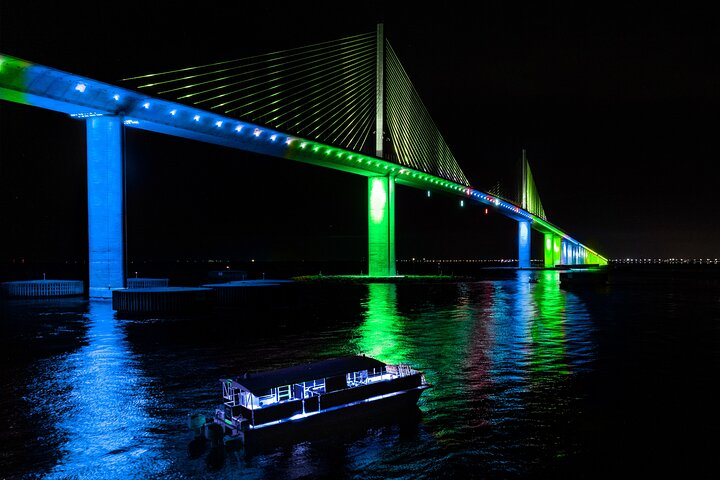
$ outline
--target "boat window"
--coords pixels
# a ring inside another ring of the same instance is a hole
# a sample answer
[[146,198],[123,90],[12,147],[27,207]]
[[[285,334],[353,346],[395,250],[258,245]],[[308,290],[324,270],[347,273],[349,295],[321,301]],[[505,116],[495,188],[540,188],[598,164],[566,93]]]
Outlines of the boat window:
[[340,390],[347,388],[347,380],[345,375],[340,375],[342,376],[331,377],[325,378],[326,384],[326,392],[332,392]]
[[274,403],[277,401],[275,392],[273,391],[276,389],[273,389],[271,394],[267,395],[260,396],[256,397],[258,398],[259,406],[263,406]]
[[288,400],[292,398],[291,387],[290,385],[284,385],[286,386],[281,386],[277,388],[277,401],[281,402],[282,401]]
[[368,370],[363,370],[361,371],[348,373],[346,376],[346,382],[349,387],[353,387],[367,384],[368,376]]
[[304,389],[304,397],[307,398],[316,395],[320,395],[325,393],[325,379],[319,379],[317,380],[307,381],[303,383]]
[[249,392],[245,391],[241,391],[240,396],[240,405],[241,405],[247,408],[251,408],[259,406],[257,397],[256,397]]
[[367,382],[370,383],[388,379],[390,378],[386,371],[384,367],[374,368],[372,370],[368,371],[368,375]]

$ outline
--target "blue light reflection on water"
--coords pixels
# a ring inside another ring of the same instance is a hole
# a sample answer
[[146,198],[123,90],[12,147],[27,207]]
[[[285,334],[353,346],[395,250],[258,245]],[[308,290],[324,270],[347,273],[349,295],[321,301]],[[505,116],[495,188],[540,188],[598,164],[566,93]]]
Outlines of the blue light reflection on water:
[[139,367],[112,310],[110,301],[93,301],[89,303],[84,346],[59,358],[51,358],[39,363],[37,376],[29,394],[30,414],[52,429],[51,435],[56,439],[59,459],[46,478],[53,479],[78,478],[150,478],[163,472],[171,462],[165,460],[152,431],[161,425],[153,416],[159,402],[151,396],[152,386]]

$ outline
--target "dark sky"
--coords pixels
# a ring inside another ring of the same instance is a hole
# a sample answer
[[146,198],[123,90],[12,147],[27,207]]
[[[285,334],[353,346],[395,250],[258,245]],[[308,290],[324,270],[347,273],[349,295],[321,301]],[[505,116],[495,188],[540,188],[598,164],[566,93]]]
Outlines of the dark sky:
[[[720,31],[715,12],[686,8],[610,6],[556,7],[545,5],[514,7],[510,1],[494,5],[444,2],[420,11],[417,2],[394,2],[384,10],[369,3],[320,2],[290,3],[206,2],[186,5],[175,2],[120,2],[101,7],[84,3],[50,2],[42,7],[28,2],[3,2],[0,6],[0,52],[114,84],[124,77],[270,52],[373,31],[379,18],[384,19],[385,33],[470,182],[481,191],[509,175],[522,149],[526,149],[548,219],[582,242],[611,258],[638,257],[720,257],[720,208],[715,196],[720,188],[716,142],[720,101]],[[136,259],[206,258],[233,259],[357,259],[366,256],[366,179],[347,174],[130,129],[127,134],[127,222],[129,257]],[[0,242],[0,261],[85,258],[86,248],[84,124],[63,115],[3,101],[0,106],[0,215],[4,233]],[[481,207],[460,209],[456,198],[426,198],[424,192],[400,187],[397,200],[397,249],[399,258],[488,258],[516,256],[514,221],[483,214]]]

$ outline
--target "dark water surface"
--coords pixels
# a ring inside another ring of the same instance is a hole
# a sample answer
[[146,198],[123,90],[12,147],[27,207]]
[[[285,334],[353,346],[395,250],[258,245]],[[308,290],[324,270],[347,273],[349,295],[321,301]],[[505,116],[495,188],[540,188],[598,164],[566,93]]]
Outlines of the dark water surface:
[[[621,277],[610,286],[577,290],[560,289],[557,272],[541,271],[538,283],[529,283],[530,272],[516,272],[503,279],[453,283],[338,285],[302,285],[297,303],[272,315],[247,311],[212,313],[200,318],[132,319],[115,314],[110,302],[69,299],[33,301],[3,300],[1,306],[2,373],[0,477],[65,479],[302,478],[604,478],[611,476],[716,478],[718,462],[718,368],[720,336],[720,275],[675,277],[661,273]],[[189,459],[185,449],[191,437],[185,420],[189,412],[210,413],[221,400],[219,379],[249,371],[286,366],[334,356],[361,353],[389,363],[407,362],[424,371],[434,387],[420,397],[419,416],[378,425],[354,425],[346,430],[289,444],[271,445],[257,453],[228,452],[223,466],[213,471],[202,458]]]

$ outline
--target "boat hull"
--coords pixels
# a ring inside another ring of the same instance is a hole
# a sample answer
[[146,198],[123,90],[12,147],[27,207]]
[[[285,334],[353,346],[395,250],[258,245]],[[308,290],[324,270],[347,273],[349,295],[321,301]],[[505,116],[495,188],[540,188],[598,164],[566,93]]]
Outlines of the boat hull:
[[350,403],[296,416],[247,429],[234,436],[230,427],[224,424],[226,445],[242,446],[251,451],[286,443],[291,443],[304,439],[312,438],[317,435],[326,436],[331,432],[336,433],[367,428],[389,423],[395,420],[418,418],[420,412],[417,403],[422,392],[430,386],[424,385],[398,392],[394,392],[374,398],[355,401]]

